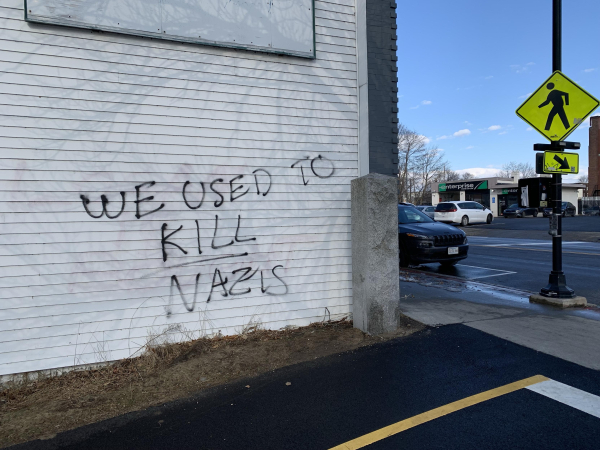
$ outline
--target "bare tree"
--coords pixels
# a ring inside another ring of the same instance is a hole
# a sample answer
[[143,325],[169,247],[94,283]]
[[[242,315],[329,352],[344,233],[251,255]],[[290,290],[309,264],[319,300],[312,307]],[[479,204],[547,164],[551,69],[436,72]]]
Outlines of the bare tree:
[[435,147],[429,147],[427,138],[414,131],[409,129],[403,125],[398,125],[398,148],[399,160],[398,193],[399,201],[406,201],[416,203],[429,203],[431,199],[431,183],[441,180],[443,174],[454,172],[450,171],[448,163],[444,161],[442,152]]
[[431,202],[431,184],[434,178],[444,165],[443,156],[437,148],[429,148],[417,161],[417,168],[418,172],[414,174],[418,184],[416,187],[414,198],[415,202],[422,204]]
[[516,174],[521,178],[532,178],[537,176],[534,167],[529,163],[520,163],[512,161],[508,163],[503,165],[501,170],[497,172],[496,177],[509,178]]
[[588,175],[581,175],[580,177],[579,175],[578,182],[581,183],[586,183],[586,185],[589,181]]
[[460,179],[462,180],[466,180],[475,178],[475,175],[469,172],[465,172],[461,175]]
[[446,161],[444,161],[443,165],[439,171],[435,175],[433,181],[437,182],[441,182],[456,181],[460,179],[460,175],[456,172],[451,169],[450,164]]
[[401,124],[398,124],[398,147],[399,165],[398,196],[400,201],[410,201],[413,188],[412,174],[416,161],[425,153],[426,149],[427,141],[425,137],[421,135]]

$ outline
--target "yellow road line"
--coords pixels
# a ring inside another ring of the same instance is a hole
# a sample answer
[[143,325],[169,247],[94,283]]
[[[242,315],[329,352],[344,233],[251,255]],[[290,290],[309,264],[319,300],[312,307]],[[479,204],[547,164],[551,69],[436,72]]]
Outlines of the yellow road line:
[[538,375],[512,383],[459,400],[412,417],[380,429],[357,438],[332,448],[329,450],[352,450],[361,448],[424,423],[468,407],[527,387],[547,380],[549,379],[541,375]]
[[[487,247],[501,249],[522,250],[542,252],[547,252],[551,253],[553,251],[551,250],[540,249],[536,249],[521,247],[513,247],[503,246],[501,247],[493,245],[478,245],[470,244],[471,247]],[[563,250],[562,253],[589,255],[596,256],[600,256],[600,253],[575,252],[571,251],[567,251]]]

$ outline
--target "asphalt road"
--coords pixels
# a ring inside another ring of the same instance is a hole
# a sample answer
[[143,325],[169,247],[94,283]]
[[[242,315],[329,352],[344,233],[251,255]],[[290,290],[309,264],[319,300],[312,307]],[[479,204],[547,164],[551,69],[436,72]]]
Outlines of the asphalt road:
[[[475,280],[536,293],[547,284],[552,262],[552,245],[550,241],[469,236],[469,256],[453,268],[443,269],[437,264],[422,265],[418,268],[425,272],[445,274],[471,280]],[[600,243],[578,242],[563,242],[563,270],[567,277],[567,284],[579,295],[586,297],[590,303],[600,304]]]
[[[189,399],[116,418],[59,435],[53,439],[18,445],[15,449],[221,449],[330,449],[362,436],[370,442],[369,449],[567,449],[596,449],[600,439],[600,373],[517,345],[463,325],[451,325],[426,330],[408,337],[286,368],[255,378],[207,391]],[[497,388],[540,374],[554,380],[515,390]],[[392,429],[380,430],[395,423]]]
[[[513,218],[496,217],[491,224],[474,224],[466,228],[474,228],[514,230],[537,230],[547,232],[549,227],[549,218],[543,218],[541,214],[537,217]],[[566,217],[562,219],[563,229],[564,232],[600,232],[600,216],[576,216],[574,217]]]

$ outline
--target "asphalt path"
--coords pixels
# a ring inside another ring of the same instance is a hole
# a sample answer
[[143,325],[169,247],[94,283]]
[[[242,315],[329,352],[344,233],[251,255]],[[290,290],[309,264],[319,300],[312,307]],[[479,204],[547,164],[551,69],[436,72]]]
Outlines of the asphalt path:
[[[469,257],[452,268],[443,269],[437,264],[420,265],[418,268],[425,272],[443,274],[527,291],[535,293],[547,284],[552,262],[552,245],[550,241],[538,240],[469,236]],[[586,297],[589,303],[600,304],[600,243],[580,242],[563,242],[563,270],[566,274],[568,286],[575,290],[576,294]]]
[[[408,337],[286,368],[251,379],[206,391],[188,399],[130,414],[61,434],[52,439],[19,445],[15,449],[222,449],[330,449],[365,435],[375,437],[368,449],[533,449],[598,448],[600,435],[600,372],[528,349],[463,325],[449,325],[425,330]],[[555,381],[512,391],[498,388],[541,374]],[[553,384],[562,387],[562,394],[543,395],[543,389],[549,390]],[[394,431],[380,430],[392,424]]]

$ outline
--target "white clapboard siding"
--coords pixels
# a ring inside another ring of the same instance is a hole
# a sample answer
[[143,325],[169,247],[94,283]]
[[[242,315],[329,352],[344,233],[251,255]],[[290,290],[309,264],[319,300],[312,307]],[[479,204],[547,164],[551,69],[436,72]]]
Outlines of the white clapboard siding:
[[[243,150],[227,141],[218,146],[158,144],[157,143],[141,144],[130,141],[125,147],[122,143],[102,141],[102,145],[89,141],[57,141],[43,137],[13,137],[3,136],[4,147],[0,147],[0,159],[12,159],[15,149],[23,155],[22,160],[33,159],[46,156],[41,153],[49,153],[54,157],[64,156],[62,160],[70,161],[74,158],[88,160],[93,156],[88,153],[94,153],[94,161],[139,161],[138,153],[143,153],[150,162],[168,164],[188,163],[192,165],[202,164],[205,158],[211,164],[232,165],[232,157],[237,162],[251,163],[258,167],[264,165],[266,157],[270,157],[266,163],[279,164],[279,160],[295,161],[320,155],[320,150],[327,151],[327,159],[334,161],[352,161],[354,153],[346,150],[351,147],[336,145],[327,146],[311,144],[286,143],[276,147],[267,148],[267,141],[261,149],[257,146],[263,142],[244,141],[245,146]],[[221,155],[226,148],[229,156]],[[255,164],[259,159],[261,164]],[[60,156],[55,153],[60,151]]]
[[[91,98],[83,99],[62,99],[59,92],[53,92],[54,96],[48,96],[48,92],[53,89],[41,89],[37,92],[45,95],[44,100],[40,100],[40,95],[30,94],[36,90],[29,86],[25,87],[4,85],[4,91],[0,100],[3,106],[11,106],[10,113],[17,115],[29,115],[32,108],[47,117],[62,117],[67,111],[90,116],[95,113],[106,115],[106,120],[114,121],[118,119],[143,123],[155,123],[158,117],[173,121],[185,120],[185,123],[175,123],[182,126],[186,124],[197,125],[194,121],[209,120],[235,121],[231,114],[237,105],[217,102],[210,108],[206,103],[200,111],[194,108],[192,102],[182,102],[176,105],[165,105],[139,104],[133,103],[137,99],[131,99],[132,103],[123,104],[117,113],[110,102],[99,101]],[[245,113],[249,123],[286,125],[291,124],[320,128],[351,129],[356,127],[355,113],[351,112],[311,109],[300,114],[288,115],[278,115],[276,108],[264,105],[264,114],[252,110]],[[331,119],[331,126],[322,122],[323,118]],[[61,108],[56,107],[56,98],[61,98]],[[15,93],[19,91],[27,91],[27,93]]]
[[[357,121],[343,120],[332,121],[332,125],[328,126],[315,119],[305,119],[303,124],[294,124],[291,117],[285,118],[278,123],[275,116],[270,123],[261,121],[255,116],[247,123],[243,123],[247,127],[252,127],[251,130],[241,129],[235,119],[225,112],[216,113],[212,116],[207,112],[205,118],[192,117],[180,115],[169,116],[167,110],[165,115],[152,114],[142,111],[138,108],[133,108],[139,111],[124,112],[104,111],[99,110],[93,111],[88,110],[96,105],[87,102],[78,109],[69,109],[45,108],[34,105],[22,106],[25,102],[21,98],[21,104],[6,104],[10,109],[11,116],[0,115],[1,120],[9,125],[11,120],[17,121],[21,118],[29,118],[33,114],[43,115],[47,121],[74,120],[84,123],[88,122],[113,124],[115,122],[127,123],[129,125],[146,125],[172,127],[176,129],[197,128],[203,129],[215,127],[215,121],[219,119],[218,126],[227,129],[234,129],[240,131],[277,132],[281,126],[285,125],[297,133],[312,132],[317,131],[323,134],[330,134],[351,135]],[[111,131],[119,131],[112,126]]]
[[[248,323],[248,316],[261,318],[261,324],[268,329],[278,329],[293,323],[299,326],[307,325],[313,322],[326,320],[330,317],[342,316],[351,308],[351,304],[341,304],[337,306],[329,305],[325,311],[323,307],[311,308],[301,307],[280,312],[271,313],[267,309],[253,309],[252,314],[242,312],[237,316],[231,316],[225,319],[212,319],[210,315],[199,312],[187,316],[187,322],[173,315],[169,316],[170,320],[157,321],[150,318],[140,322],[147,333],[138,338],[130,338],[127,330],[131,327],[131,320],[122,320],[123,328],[117,340],[110,340],[104,332],[92,333],[89,339],[79,342],[77,338],[63,340],[69,344],[62,347],[55,347],[53,352],[49,353],[47,349],[40,350],[32,349],[26,355],[20,352],[15,356],[7,357],[5,365],[8,373],[36,370],[43,363],[51,367],[61,367],[93,363],[99,359],[103,361],[117,359],[123,354],[135,355],[142,345],[148,342],[151,336],[170,334],[171,340],[182,339],[220,332],[224,333],[240,333]],[[77,335],[82,331],[80,325],[74,330]],[[177,319],[177,325],[170,324]],[[331,298],[329,302],[334,303],[335,299]],[[75,354],[72,349],[78,349]],[[195,333],[189,331],[196,329]]]
[[[43,349],[50,350],[55,347],[62,345],[68,350],[68,345],[64,345],[63,337],[67,336],[71,339],[78,339],[83,343],[99,333],[114,333],[120,330],[113,328],[121,319],[113,309],[102,313],[107,318],[111,316],[116,317],[112,320],[106,320],[97,324],[92,332],[90,327],[78,323],[66,325],[61,325],[61,336],[48,335],[44,341],[33,342],[22,335],[20,340],[13,334],[10,341],[15,350],[7,357],[16,359],[20,357],[19,353],[33,347],[38,350]],[[312,298],[311,294],[306,294],[302,305],[296,305],[292,302],[283,304],[277,302],[258,306],[221,309],[215,309],[215,313],[211,315],[213,320],[221,320],[233,317],[241,313],[253,314],[253,310],[267,310],[271,313],[282,313],[294,308],[322,309],[342,306],[344,301],[342,297],[335,299]],[[158,315],[164,313],[165,305],[158,303],[146,310],[136,309],[134,323],[127,325],[127,337],[143,341],[147,336],[149,319],[153,319]],[[181,315],[180,319],[185,319],[186,312],[189,316],[189,311],[185,310],[181,312],[171,312],[171,317]],[[351,290],[341,290],[340,294],[346,296],[350,295]],[[51,331],[50,327],[40,328],[40,333]],[[126,343],[113,340],[116,345]],[[194,302],[190,295],[190,305]],[[224,302],[221,300],[215,300],[215,303]],[[133,311],[127,311],[130,315]],[[197,315],[192,320],[197,319]],[[53,330],[55,335],[57,330]]]
[[272,329],[347,316],[352,312],[350,181],[358,175],[358,122],[355,5],[353,0],[315,1],[316,60],[165,41],[79,29],[26,23],[23,19],[23,0],[3,0],[0,10],[0,375],[87,364],[136,355],[155,336],[174,341],[219,333],[236,334],[251,322]]

